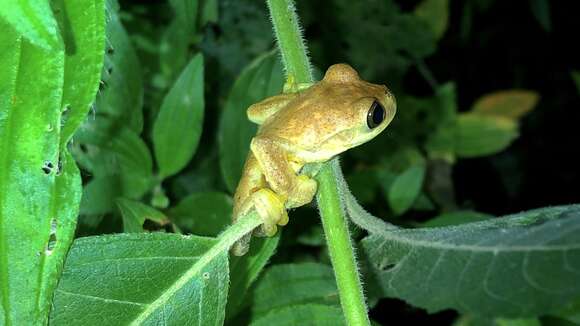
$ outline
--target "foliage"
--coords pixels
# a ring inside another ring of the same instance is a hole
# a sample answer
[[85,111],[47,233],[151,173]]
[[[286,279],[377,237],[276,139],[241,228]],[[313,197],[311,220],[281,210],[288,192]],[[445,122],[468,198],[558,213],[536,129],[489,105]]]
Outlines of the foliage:
[[[282,324],[336,325],[345,323],[321,227],[311,206],[290,211],[290,224],[274,238],[253,238],[250,251],[245,257],[229,257],[227,251],[239,232],[252,229],[256,221],[249,219],[237,228],[229,227],[233,195],[256,126],[246,120],[245,109],[251,104],[282,91],[285,71],[275,48],[266,6],[262,1],[172,0],[149,5],[136,1],[69,0],[27,1],[0,3],[0,214],[0,325],[26,324],[81,325],[138,323],[259,325]],[[500,10],[500,3],[492,0],[458,3],[446,0],[398,1],[315,1],[297,1],[316,76],[333,62],[347,61],[366,79],[387,84],[397,98],[398,115],[382,136],[343,155],[342,169],[334,162],[341,202],[351,221],[372,320],[394,322],[380,311],[397,299],[437,317],[439,311],[455,311],[444,322],[462,324],[505,324],[578,323],[580,292],[577,281],[580,268],[579,205],[551,206],[512,214],[526,209],[572,201],[546,201],[504,209],[482,204],[461,190],[483,172],[469,162],[488,162],[512,195],[526,192],[516,172],[523,159],[534,161],[517,146],[540,128],[545,103],[559,103],[553,94],[539,92],[534,83],[515,79],[489,87],[475,85],[444,63],[452,44],[487,42],[477,21],[479,15]],[[555,6],[544,0],[533,0],[525,12],[540,33],[558,33]],[[566,66],[562,83],[574,99],[580,95],[579,70]],[[460,69],[478,69],[458,63]],[[378,216],[369,214],[359,202]]]

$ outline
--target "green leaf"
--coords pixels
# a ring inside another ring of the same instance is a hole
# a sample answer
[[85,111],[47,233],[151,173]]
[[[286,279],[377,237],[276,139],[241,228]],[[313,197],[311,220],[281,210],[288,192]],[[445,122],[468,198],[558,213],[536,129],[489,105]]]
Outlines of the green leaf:
[[160,44],[160,51],[159,55],[160,69],[168,81],[172,82],[177,74],[183,69],[187,62],[192,42],[194,38],[197,24],[197,19],[199,7],[198,0],[169,0],[170,3],[176,15],[163,34]]
[[86,0],[82,1],[68,0],[52,1],[52,6],[65,42],[65,69],[63,97],[63,109],[61,146],[67,143],[85,118],[94,100],[98,89],[103,63],[103,58],[105,51],[105,5],[104,0]]
[[115,176],[105,176],[103,177],[95,177],[83,187],[83,194],[80,206],[80,214],[85,215],[100,215],[112,212],[114,208],[115,198],[122,196],[122,192],[119,178]]
[[539,100],[539,96],[536,92],[525,90],[504,90],[485,95],[478,99],[474,104],[471,110],[471,112],[483,115],[497,116],[507,118],[513,120],[517,120],[534,108]]
[[150,220],[162,225],[168,221],[167,217],[162,213],[155,209],[139,202],[127,199],[119,198],[116,201],[122,215],[123,223],[123,229],[125,233],[134,233],[143,232],[143,225],[146,220]]
[[[113,122],[111,134],[116,129],[122,127],[128,127],[136,133],[140,135],[143,124],[142,108],[143,104],[143,84],[139,59],[136,54],[131,41],[118,16],[116,1],[112,0],[107,0],[106,35],[106,54],[102,72],[100,88],[94,105],[97,116],[105,116]],[[84,124],[96,124],[90,119]],[[97,124],[96,129],[101,126]]]
[[422,187],[426,169],[424,165],[414,165],[405,170],[404,172],[396,177],[389,190],[388,195],[388,201],[391,208],[395,214],[400,215],[406,212],[413,204],[420,192]]
[[279,242],[281,232],[278,232],[274,237],[262,238],[252,237],[249,250],[247,254],[241,257],[233,256],[230,259],[230,288],[226,312],[227,320],[236,315],[243,306],[250,303],[249,299],[245,294],[261,272],[269,260],[274,254]]
[[[3,46],[0,57],[0,324],[45,324],[51,300],[65,255],[73,238],[80,197],[81,186],[79,172],[69,154],[59,148],[62,89],[65,67],[64,51],[58,46],[50,50],[33,45],[10,26],[0,20],[0,42]],[[2,14],[14,14],[15,8],[10,8]],[[36,9],[31,9],[30,14],[37,13]],[[38,9],[44,7],[40,3]]]
[[83,125],[75,137],[76,142],[73,148],[73,153],[75,157],[84,168],[91,172],[94,177],[105,177],[117,175],[120,181],[116,182],[121,188],[115,193],[121,193],[127,197],[135,199],[140,198],[146,192],[151,189],[154,183],[153,166],[151,155],[147,146],[142,139],[130,129],[122,128],[114,130],[106,125],[114,125],[110,119],[100,118],[95,120],[99,123]]
[[249,325],[254,326],[266,326],[273,325],[286,326],[294,325],[331,326],[335,326],[346,325],[340,308],[325,305],[313,304],[305,304],[303,305],[292,306],[277,310],[254,321]]
[[580,94],[580,71],[572,71],[571,74],[571,76],[575,84],[579,94]]
[[216,236],[230,224],[232,220],[232,200],[230,196],[219,192],[204,192],[200,193],[194,193],[181,200],[178,205],[171,209],[168,214],[171,218],[179,227],[197,235],[208,236]]
[[494,217],[488,214],[472,211],[457,211],[453,212],[443,213],[431,219],[426,222],[421,224],[422,227],[437,227],[457,225],[466,223],[483,221]]
[[455,132],[455,151],[457,156],[467,158],[483,156],[494,154],[503,150],[518,136],[517,123],[509,119],[493,116],[481,115],[473,113],[468,113],[464,114],[460,114],[457,120]]
[[218,14],[219,8],[217,0],[201,0],[201,5],[200,12],[201,10],[200,21],[200,26],[204,26],[208,23],[216,23],[218,20]]
[[572,205],[539,209],[480,222],[448,227],[419,229],[400,229],[371,234],[362,241],[364,250],[373,267],[374,278],[379,280],[385,296],[396,297],[432,312],[450,308],[466,313],[488,316],[501,316],[510,318],[536,316],[558,309],[580,296],[580,284],[577,279],[580,268],[580,205]]
[[220,155],[220,164],[225,183],[229,191],[234,192],[241,175],[244,163],[249,150],[249,145],[252,138],[256,134],[257,127],[247,119],[246,111],[249,106],[267,97],[280,93],[284,82],[282,67],[276,52],[270,52],[257,59],[244,69],[236,81],[228,97],[222,116],[219,128],[218,140]]
[[153,139],[155,154],[159,167],[161,177],[165,178],[178,172],[185,167],[196,151],[202,130],[204,103],[204,70],[203,56],[199,53],[190,62],[181,74],[164,99],[153,128]]
[[139,233],[83,238],[76,240],[67,258],[62,277],[57,288],[51,313],[51,325],[125,325],[130,324],[215,325],[221,325],[224,319],[228,285],[228,270],[227,251],[220,251],[208,258],[207,252],[217,241],[207,238],[159,233]]
[[519,319],[513,319],[499,318],[495,320],[495,325],[500,326],[541,326],[542,324],[539,319],[535,318]]
[[550,5],[549,0],[531,0],[530,4],[532,12],[534,16],[538,22],[546,32],[550,32],[551,28]]
[[297,305],[309,303],[315,303],[339,306],[338,294],[332,268],[327,265],[316,263],[301,263],[297,264],[276,265],[269,268],[257,283],[255,289],[252,294],[253,296],[252,312],[254,316],[260,316],[265,315],[273,311]]
[[449,15],[449,0],[424,0],[418,4],[414,11],[415,15],[427,23],[433,34],[437,40],[441,38],[444,34],[447,29],[448,25]]
[[[13,28],[18,35],[22,35],[30,42],[48,51],[61,47],[59,31],[48,0],[3,0],[0,12],[0,18],[4,20]],[[8,30],[3,28],[3,32]],[[8,27],[4,24],[1,25]]]

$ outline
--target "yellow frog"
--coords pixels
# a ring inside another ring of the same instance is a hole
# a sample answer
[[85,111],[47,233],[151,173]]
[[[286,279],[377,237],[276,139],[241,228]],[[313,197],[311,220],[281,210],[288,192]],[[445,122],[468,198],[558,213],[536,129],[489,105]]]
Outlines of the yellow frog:
[[[249,107],[247,113],[249,120],[260,125],[258,132],[251,142],[250,149],[241,178],[234,196],[233,222],[254,208],[263,221],[259,234],[273,236],[277,230],[277,225],[283,226],[288,223],[287,209],[302,206],[312,201],[317,189],[317,182],[308,176],[299,174],[305,164],[325,162],[338,154],[368,141],[376,136],[387,127],[395,115],[396,107],[395,99],[386,86],[369,83],[361,79],[353,68],[345,64],[336,64],[328,68],[323,80],[305,89],[268,98]],[[232,247],[232,253],[239,256],[245,254],[249,247],[249,234]]]

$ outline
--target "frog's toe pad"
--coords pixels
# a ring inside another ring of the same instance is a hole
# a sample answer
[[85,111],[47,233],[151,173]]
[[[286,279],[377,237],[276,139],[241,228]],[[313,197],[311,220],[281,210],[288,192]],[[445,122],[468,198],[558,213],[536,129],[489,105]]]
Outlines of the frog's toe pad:
[[259,214],[263,221],[260,233],[270,237],[276,234],[277,230],[276,225],[286,225],[288,222],[288,216],[282,199],[270,189],[261,189],[253,194],[254,205],[258,214]]

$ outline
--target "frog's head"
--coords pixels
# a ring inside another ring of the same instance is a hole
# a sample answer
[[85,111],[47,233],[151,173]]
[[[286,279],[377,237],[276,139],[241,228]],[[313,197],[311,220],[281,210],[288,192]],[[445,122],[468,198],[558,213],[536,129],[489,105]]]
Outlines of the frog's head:
[[323,146],[328,150],[339,152],[357,146],[370,140],[383,131],[393,119],[396,111],[396,102],[394,97],[387,87],[383,85],[373,84],[362,80],[353,68],[345,64],[335,64],[328,69],[321,84],[327,96],[327,112],[331,115],[335,125],[333,132],[329,134]]

